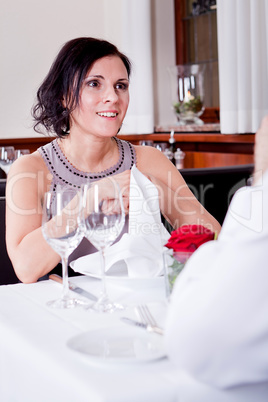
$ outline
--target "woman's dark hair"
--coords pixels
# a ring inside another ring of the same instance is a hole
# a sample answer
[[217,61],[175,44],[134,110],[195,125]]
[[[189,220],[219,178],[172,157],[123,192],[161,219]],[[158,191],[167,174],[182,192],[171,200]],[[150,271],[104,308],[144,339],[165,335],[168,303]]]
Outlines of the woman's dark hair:
[[[131,61],[122,53],[114,45],[107,41],[88,37],[81,37],[69,41],[63,46],[51,67],[47,76],[41,85],[37,92],[37,100],[32,110],[32,114],[35,122],[34,129],[37,132],[41,132],[38,126],[43,125],[48,132],[53,132],[59,137],[64,137],[68,135],[70,127],[70,122],[69,118],[70,114],[79,103],[80,90],[87,73],[95,61],[107,56],[117,56],[121,59],[125,66],[129,78],[131,71]],[[66,103],[65,107],[63,104],[64,99]]]

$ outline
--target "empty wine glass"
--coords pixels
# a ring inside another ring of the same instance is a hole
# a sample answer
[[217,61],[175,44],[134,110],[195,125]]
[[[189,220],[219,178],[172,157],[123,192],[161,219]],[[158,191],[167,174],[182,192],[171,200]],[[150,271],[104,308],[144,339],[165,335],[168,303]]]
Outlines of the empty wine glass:
[[30,150],[28,149],[18,149],[16,150],[15,151],[15,159],[17,159],[22,156],[25,155],[30,154]]
[[122,198],[119,187],[113,179],[107,179],[93,183],[84,187],[84,200],[85,216],[84,220],[85,228],[85,235],[88,239],[100,252],[100,266],[101,270],[100,275],[102,282],[102,291],[98,300],[91,308],[98,312],[111,312],[123,308],[123,306],[110,300],[107,294],[105,272],[105,254],[107,249],[119,236],[124,226],[125,220],[125,216]]
[[10,147],[0,147],[0,166],[7,175],[11,166],[11,165],[15,159],[15,150],[13,146],[8,146]]
[[58,187],[56,192],[47,192],[44,197],[42,223],[42,232],[45,239],[52,248],[61,256],[62,264],[63,289],[61,298],[47,303],[49,306],[59,308],[71,308],[80,305],[87,305],[87,303],[83,301],[70,296],[68,280],[68,258],[71,253],[79,244],[83,237],[83,208],[81,191],[65,188]]
[[154,146],[154,142],[150,140],[140,140],[139,143],[139,145],[146,146]]

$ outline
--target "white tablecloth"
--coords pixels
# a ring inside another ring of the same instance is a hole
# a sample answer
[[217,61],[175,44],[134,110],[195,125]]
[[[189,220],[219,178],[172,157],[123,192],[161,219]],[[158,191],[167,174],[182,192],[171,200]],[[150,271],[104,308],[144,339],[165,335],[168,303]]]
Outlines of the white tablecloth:
[[[103,328],[112,328],[126,325],[120,319],[121,315],[135,318],[133,306],[137,303],[146,302],[161,325],[164,325],[166,308],[166,302],[163,278],[156,278],[150,284],[137,280],[107,281],[109,293],[112,298],[129,306],[127,310],[110,314],[100,314],[79,308],[68,310],[56,310],[46,306],[46,301],[60,297],[61,285],[50,280],[32,284],[19,284],[0,287],[0,402],[12,401],[27,402],[57,401],[72,402],[86,401],[95,402],[144,402],[169,402],[176,400],[176,387],[173,381],[175,370],[171,363],[166,359],[151,362],[134,364],[95,364],[87,357],[68,348],[66,344],[69,339],[85,331]],[[100,289],[100,280],[88,277],[75,277],[72,281],[97,295]]]

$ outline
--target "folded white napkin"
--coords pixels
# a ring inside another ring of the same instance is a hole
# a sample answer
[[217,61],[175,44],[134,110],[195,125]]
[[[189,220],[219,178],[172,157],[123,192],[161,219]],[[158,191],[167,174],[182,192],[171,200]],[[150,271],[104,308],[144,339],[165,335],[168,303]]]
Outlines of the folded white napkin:
[[[117,263],[122,267],[122,260],[126,265],[127,273],[129,277],[153,277],[163,274],[163,259],[162,254],[163,246],[167,241],[170,235],[161,222],[161,217],[158,198],[158,191],[154,184],[138,170],[134,165],[131,171],[130,188],[129,221],[129,228],[128,232],[122,236],[121,240],[108,248],[106,252],[106,271],[109,275],[109,269]],[[100,256],[98,252],[79,258],[71,263],[71,267],[77,272],[85,274],[98,276],[100,273]]]

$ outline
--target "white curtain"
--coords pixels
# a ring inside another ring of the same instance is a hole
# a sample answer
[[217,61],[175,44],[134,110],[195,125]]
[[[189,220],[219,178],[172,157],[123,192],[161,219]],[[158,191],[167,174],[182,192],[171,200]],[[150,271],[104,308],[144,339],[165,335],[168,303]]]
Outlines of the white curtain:
[[243,133],[252,133],[256,132],[263,116],[268,113],[268,0],[217,0],[218,37],[219,74],[220,96],[220,112],[221,132],[224,134]]
[[151,20],[151,0],[124,0],[122,3],[122,51],[127,54],[131,60],[133,64],[130,86],[130,104],[121,132],[125,134],[137,134],[152,133],[154,129],[153,85],[152,60]]

